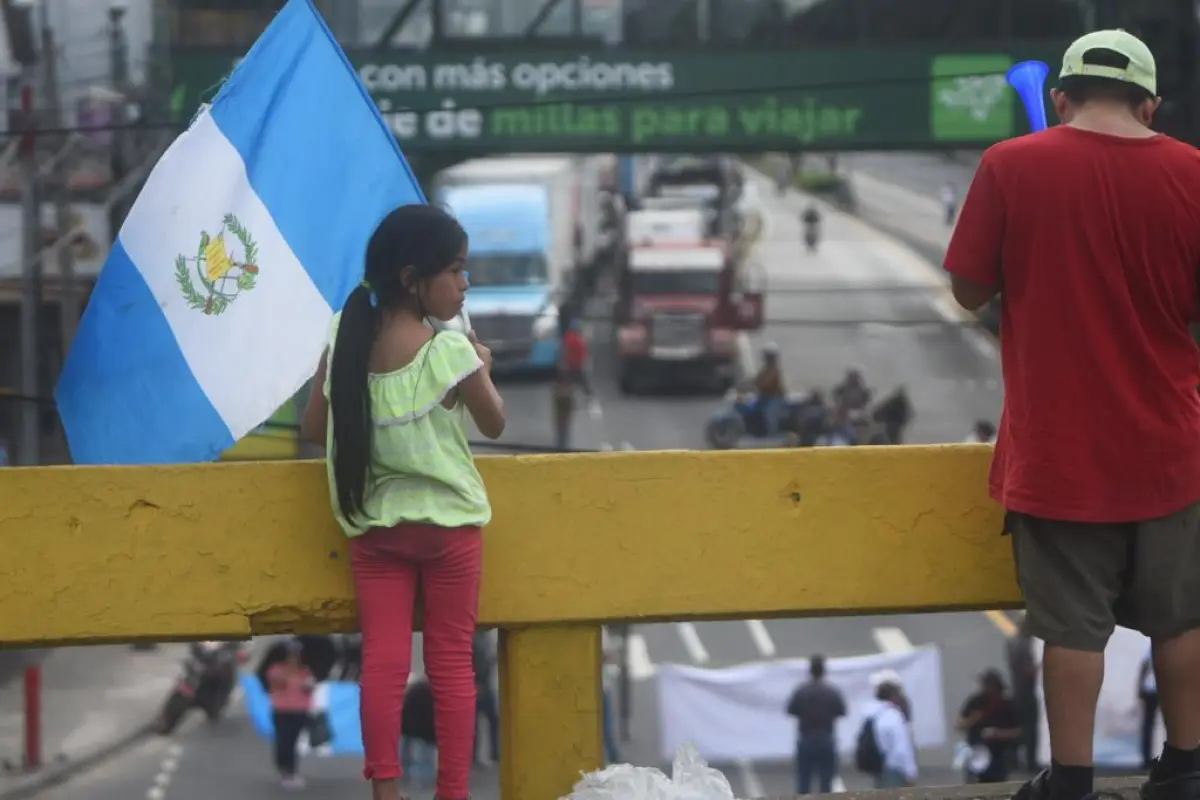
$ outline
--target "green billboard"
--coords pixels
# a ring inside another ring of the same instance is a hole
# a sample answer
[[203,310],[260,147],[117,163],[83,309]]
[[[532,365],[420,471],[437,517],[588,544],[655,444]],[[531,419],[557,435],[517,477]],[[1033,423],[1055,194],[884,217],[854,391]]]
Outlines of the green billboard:
[[[627,152],[708,151],[733,152],[959,148],[982,146],[1027,131],[1026,116],[1015,93],[1005,84],[1004,71],[1015,62],[1029,57],[1051,61],[1060,43],[1009,45],[1004,52],[950,52],[923,50],[776,52],[653,53],[618,49],[585,53],[350,53],[351,61],[406,151],[523,152]],[[208,98],[235,61],[231,54],[178,52],[173,61],[181,107],[190,110]]]

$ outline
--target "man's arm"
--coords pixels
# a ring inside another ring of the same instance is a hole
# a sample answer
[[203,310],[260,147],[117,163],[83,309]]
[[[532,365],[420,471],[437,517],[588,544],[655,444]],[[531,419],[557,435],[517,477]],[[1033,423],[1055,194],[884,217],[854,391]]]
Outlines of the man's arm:
[[786,708],[787,714],[794,717],[799,718],[802,711],[802,691],[798,688],[792,695]]
[[967,195],[947,249],[944,267],[951,275],[951,288],[955,300],[968,311],[977,311],[999,294],[1002,282],[1001,257],[1005,226],[1006,208],[1003,195],[991,162],[985,152]]

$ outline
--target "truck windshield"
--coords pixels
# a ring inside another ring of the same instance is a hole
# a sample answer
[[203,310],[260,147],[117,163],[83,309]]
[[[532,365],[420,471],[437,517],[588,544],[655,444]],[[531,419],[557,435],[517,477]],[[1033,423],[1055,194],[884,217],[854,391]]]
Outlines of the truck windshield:
[[469,273],[469,282],[472,287],[525,286],[543,285],[549,281],[545,257],[540,253],[521,253],[477,254],[471,253],[468,258],[466,268]]
[[632,291],[637,295],[686,294],[718,294],[720,287],[720,273],[716,271],[684,271],[673,270],[658,272],[632,272]]

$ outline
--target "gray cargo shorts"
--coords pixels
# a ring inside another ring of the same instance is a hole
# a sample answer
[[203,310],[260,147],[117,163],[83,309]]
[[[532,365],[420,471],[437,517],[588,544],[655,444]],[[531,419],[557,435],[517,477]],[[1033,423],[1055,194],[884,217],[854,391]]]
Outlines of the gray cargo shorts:
[[1010,511],[1006,518],[1006,530],[1011,533],[1018,580],[1026,603],[1030,633],[1050,645],[1084,651],[1103,652],[1116,624],[1136,630],[1159,642],[1200,627],[1200,502],[1168,516],[1140,522],[1118,523],[1084,523],[1049,520]]

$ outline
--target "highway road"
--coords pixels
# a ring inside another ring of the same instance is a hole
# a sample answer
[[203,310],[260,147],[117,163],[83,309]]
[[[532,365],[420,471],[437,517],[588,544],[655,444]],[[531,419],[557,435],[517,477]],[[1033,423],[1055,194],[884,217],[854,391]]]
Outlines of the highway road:
[[[817,255],[807,255],[800,246],[797,215],[807,201],[796,193],[778,199],[764,181],[754,176],[748,182],[764,213],[765,228],[755,255],[769,279],[768,327],[746,344],[751,354],[767,339],[779,344],[792,387],[833,385],[849,365],[860,367],[878,393],[906,385],[917,412],[908,437],[913,443],[962,441],[976,418],[998,418],[1001,396],[996,350],[990,340],[962,322],[948,300],[941,275],[911,250],[855,219],[828,210],[825,242]],[[842,657],[936,643],[942,650],[947,715],[951,715],[973,687],[975,676],[987,666],[1002,666],[1006,616],[962,613],[885,617],[637,625],[631,640],[632,711],[631,740],[624,745],[624,761],[659,766],[657,708],[654,675],[657,664],[676,663],[716,667],[817,653]],[[170,741],[152,740],[76,781],[51,791],[55,800],[210,800],[256,800],[285,795],[274,786],[267,744],[256,737],[244,715],[236,712],[216,728],[193,723]],[[665,449],[705,447],[702,427],[721,399],[664,394],[629,398],[619,394],[605,330],[597,323],[594,346],[601,417],[579,416],[575,446],[590,449]],[[550,444],[550,391],[545,384],[508,381],[502,386],[512,418],[505,440],[516,444]],[[311,782],[304,796],[321,800],[365,795],[358,759],[308,758],[303,769]],[[795,790],[790,764],[721,764],[739,797],[779,795]],[[956,783],[948,747],[921,753],[924,784]],[[496,768],[480,768],[473,791],[479,800],[497,798]],[[866,783],[848,767],[843,782],[853,789]]]

